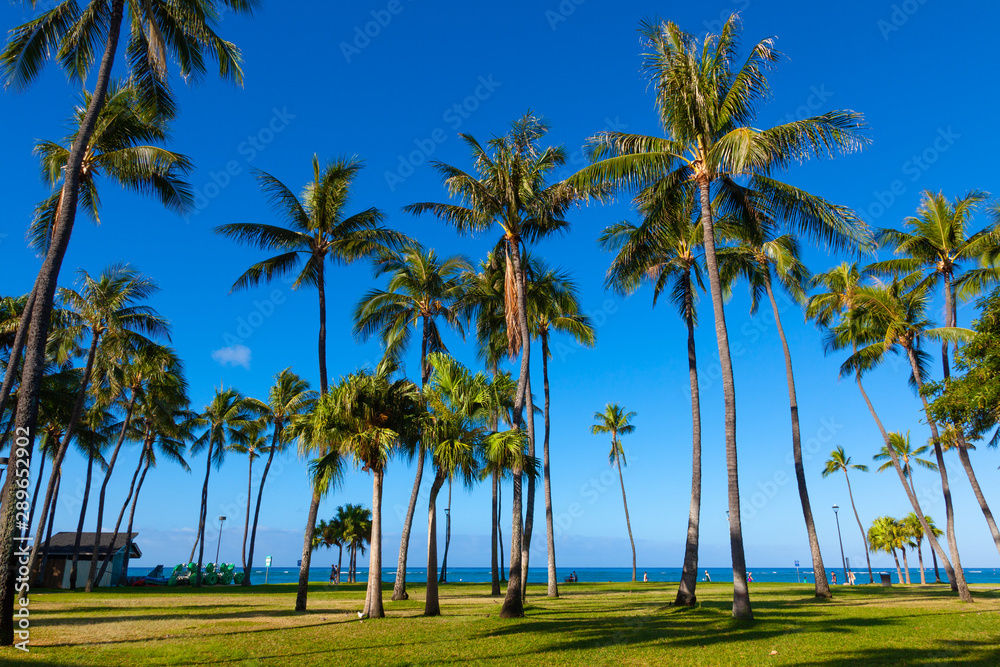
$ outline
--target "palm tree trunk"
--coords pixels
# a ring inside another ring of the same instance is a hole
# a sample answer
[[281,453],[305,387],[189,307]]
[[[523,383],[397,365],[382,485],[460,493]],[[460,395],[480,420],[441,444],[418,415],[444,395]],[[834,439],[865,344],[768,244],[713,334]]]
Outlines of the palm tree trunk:
[[[101,541],[101,536],[106,490],[115,465],[118,454],[123,443],[129,426],[135,401],[135,391],[133,390],[128,404],[124,421],[115,447],[111,457],[108,461],[108,465],[99,495],[99,499],[96,530],[95,530],[94,553],[90,563],[85,592],[91,593],[95,586],[95,579],[99,557],[99,549]],[[109,549],[113,546],[109,544]]]
[[88,353],[87,360],[81,385],[76,397],[73,410],[65,431],[57,447],[46,492],[46,498],[39,521],[34,543],[37,547],[33,549],[29,564],[29,571],[35,572],[39,562],[39,548],[42,543],[43,532],[46,522],[48,509],[51,504],[55,481],[74,433],[82,413],[86,394],[92,373],[100,338],[100,333],[94,333]]
[[500,587],[498,556],[498,485],[497,474],[494,472],[491,476],[492,493],[491,514],[491,583],[492,587],[491,592],[491,596],[499,596],[501,592]]
[[445,549],[443,555],[439,583],[447,583],[447,561],[450,544],[451,522],[452,494],[452,478],[448,477],[448,505],[446,515],[446,528]]
[[92,447],[88,447],[88,462],[86,476],[84,495],[82,500],[79,520],[74,543],[74,548],[70,570],[69,583],[70,590],[76,591],[78,562],[83,528],[88,504],[92,478],[92,472],[94,457],[94,451]]
[[151,450],[152,444],[150,443],[147,453],[146,460],[133,497],[126,532],[126,548],[123,559],[120,581],[120,585],[126,585],[127,581],[127,574],[130,561],[131,543],[131,538],[134,522],[134,517],[139,495],[149,468],[151,464]]
[[918,518],[932,548],[940,557],[950,581],[953,591],[958,591],[954,570],[944,549],[934,535],[920,506],[916,495],[908,483],[895,450],[891,445],[888,434],[872,403],[863,387],[860,374],[856,372],[856,382],[870,412],[883,438],[884,443],[903,487]]
[[427,578],[426,596],[424,614],[426,616],[440,616],[440,611],[438,591],[438,582],[435,576],[437,569],[437,544],[436,521],[436,500],[445,478],[443,471],[438,470],[431,487],[428,508]]
[[770,278],[770,267],[767,267],[768,274],[764,279],[765,288],[773,310],[776,326],[784,355],[791,419],[793,456],[798,490],[809,541],[814,573],[816,597],[832,598],[823,561],[808,494],[802,456],[798,407],[791,356],[781,321],[778,307],[774,296]]
[[[952,581],[957,588],[961,600],[967,602],[972,602],[972,597],[965,579],[960,559],[954,527],[954,512],[947,473],[944,460],[942,447],[937,426],[930,413],[927,398],[922,392],[923,382],[919,366],[912,347],[908,347],[906,351],[909,358],[915,381],[920,392],[928,425],[931,430],[934,448],[942,484],[942,493],[945,501],[946,519],[946,534],[955,575]],[[918,517],[922,516],[918,511]]]
[[[523,469],[518,464],[513,470],[512,532],[511,537],[511,567],[505,599],[500,614],[502,618],[523,618],[522,564],[523,526],[521,489]],[[520,429],[524,418],[523,413],[528,386],[530,362],[530,334],[527,323],[525,278],[521,263],[520,242],[516,236],[508,238],[509,255],[515,274],[515,283],[519,310],[518,320],[521,337],[521,363],[513,413],[514,423],[513,428]],[[533,451],[533,430],[529,428],[529,451]]]
[[906,547],[904,546],[899,549],[902,553],[903,561],[903,569],[905,576],[905,582],[907,585],[911,585],[911,578],[908,563],[906,551]]
[[198,534],[196,540],[196,544],[198,548],[198,554],[197,569],[195,573],[195,581],[194,586],[200,586],[202,579],[201,567],[202,568],[204,552],[205,530],[207,518],[207,510],[208,492],[214,447],[215,443],[210,439],[207,453],[206,474],[203,485],[201,497],[201,503]]
[[541,334],[544,403],[543,468],[543,477],[547,546],[547,574],[548,582],[547,597],[558,597],[558,590],[555,551],[551,487],[549,442],[550,438],[550,392],[547,359],[548,359],[548,333],[544,330]]
[[701,491],[702,483],[701,458],[700,393],[699,389],[695,340],[694,303],[690,269],[688,269],[685,279],[684,310],[687,333],[687,350],[689,370],[689,378],[692,406],[692,478],[690,507],[682,575],[674,605],[683,606],[694,606],[696,602],[696,587],[698,575],[698,561]]
[[922,537],[917,546],[918,556],[918,560],[920,572],[920,581],[921,585],[926,585],[926,577],[923,560],[922,553],[922,545],[921,547]]
[[[417,454],[417,467],[414,484],[411,493],[401,537],[396,576],[391,601],[405,600],[409,597],[406,591],[406,573],[409,541],[422,478],[425,455],[424,442],[420,442]],[[427,360],[428,344],[430,336],[430,319],[425,315],[422,320],[421,355],[421,389],[425,386],[429,378],[431,368]]]
[[746,566],[741,523],[736,436],[736,402],[734,380],[715,243],[714,226],[710,195],[710,180],[703,175],[698,182],[699,186],[704,237],[704,247],[714,314],[716,334],[722,375],[725,412],[725,428],[730,536],[734,589],[732,614],[734,618],[748,620],[753,619],[746,574]]
[[973,468],[971,462],[963,436],[959,433],[959,441],[956,447],[962,465],[969,479],[975,496],[981,508],[989,528],[998,552],[1000,552],[1000,532],[997,527],[996,523],[978,481]]
[[342,543],[338,545],[339,550],[338,553],[338,559],[337,572],[336,583],[339,584],[341,583],[342,569],[342,563],[343,545]]
[[[45,455],[45,440],[51,436],[44,435],[39,448],[42,453],[38,474],[38,482],[35,487],[28,514],[28,526],[25,530],[30,533],[32,522],[35,512],[38,496],[42,486],[41,481],[44,477],[47,457]],[[35,541],[36,549],[41,546],[41,540]],[[50,478],[55,477],[55,473],[50,473]],[[46,501],[51,502],[51,497],[47,497]]]
[[898,583],[903,584],[904,582],[903,575],[901,570],[897,553],[895,547],[891,550],[894,558],[897,571]]
[[250,522],[250,503],[252,496],[252,468],[254,456],[252,451],[249,456],[248,477],[248,489],[246,509],[244,533],[241,550],[242,565],[245,573],[247,570],[247,560],[246,553]]
[[[145,457],[145,447],[143,447],[137,467],[132,478],[127,496],[116,521],[110,544],[113,545],[116,541],[123,518],[131,500],[136,486],[137,480],[142,468]],[[103,562],[97,576],[97,582],[102,579],[113,558],[113,554],[110,550]]]
[[45,540],[42,544],[42,551],[39,569],[43,578],[48,557],[49,547],[49,543],[52,537],[55,514],[57,506],[59,492],[61,487],[61,471],[57,475],[57,481],[55,491],[52,500],[52,508],[49,516]]
[[520,466],[515,466],[512,471],[513,482],[512,501],[512,518],[509,577],[506,595],[500,613],[500,618],[520,618],[524,616],[521,583],[522,570],[521,565],[521,547],[522,512],[521,493],[523,472]]
[[631,530],[630,521],[624,485],[620,458],[616,458],[623,498],[623,503],[626,521],[632,552],[632,581],[636,582],[636,553],[632,531]]
[[303,543],[302,558],[299,575],[295,605],[295,611],[305,611],[307,607],[309,569],[311,563],[312,543],[315,532],[315,528],[321,497],[319,491],[314,488],[312,494]]
[[862,535],[866,558],[870,579],[870,583],[874,583],[873,574],[870,561],[869,546],[866,533],[860,520],[854,501],[848,474],[845,467],[844,471],[849,493],[849,498],[852,505],[852,509]]
[[326,356],[326,310],[324,264],[322,257],[317,264],[317,284],[319,303],[319,324],[318,347],[320,382],[320,392],[321,396],[326,394],[328,389],[328,382]]
[[[522,540],[522,601],[526,600],[528,577],[530,545],[533,528],[534,506],[536,479],[535,475],[530,475],[527,480],[526,504]],[[528,456],[535,457],[534,418],[534,410],[530,374],[526,384],[526,420],[529,437],[528,448]]]
[[274,432],[272,438],[272,443],[267,461],[262,476],[258,492],[252,527],[250,535],[250,541],[242,585],[249,586],[253,563],[256,530],[258,525],[259,513],[261,505],[263,488],[277,447],[279,443],[279,435],[283,425],[279,420],[274,425]]
[[[381,558],[382,544],[381,511],[384,471],[376,470],[373,475],[372,526],[372,531],[370,545],[370,562],[369,566],[366,599],[363,615],[369,618],[381,618],[385,617],[382,599],[382,587]],[[429,575],[428,580],[434,578]]]
[[[15,448],[8,469],[23,467],[22,459],[30,460],[37,423],[39,390],[46,360],[45,355],[50,319],[59,272],[69,243],[75,217],[83,157],[92,137],[100,111],[103,106],[110,80],[123,16],[124,0],[112,0],[108,15],[107,39],[95,82],[95,87],[76,140],[71,149],[64,173],[62,202],[56,218],[59,223],[53,231],[49,249],[35,283],[35,295],[18,399],[16,434],[28,438],[26,446]],[[13,539],[16,528],[15,485],[8,484],[0,518],[0,646],[11,646],[14,640],[14,623],[15,573],[17,566],[14,555]]]
[[406,571],[408,556],[408,547],[412,525],[421,484],[424,465],[424,460],[426,456],[423,443],[421,441],[416,456],[417,469],[401,537],[396,576],[391,600],[395,601],[409,599],[406,590]]
[[506,567],[505,566],[506,561],[503,552],[502,519],[502,484],[503,480],[502,477],[498,479],[497,498],[497,542],[499,553],[499,570],[500,578],[502,583],[507,583]]
[[936,551],[932,548],[931,552],[935,575],[935,583],[942,583],[940,577],[939,568],[935,552]]

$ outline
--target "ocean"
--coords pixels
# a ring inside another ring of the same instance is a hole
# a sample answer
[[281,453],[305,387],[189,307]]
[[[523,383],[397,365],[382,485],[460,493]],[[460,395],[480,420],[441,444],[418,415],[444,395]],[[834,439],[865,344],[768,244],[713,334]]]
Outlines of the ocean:
[[[626,582],[631,580],[631,568],[560,568],[557,573],[561,584],[574,570],[580,582]],[[812,569],[758,567],[749,569],[755,582],[779,582],[814,581]],[[270,583],[296,583],[300,572],[298,566],[273,566],[267,570],[254,566],[252,578],[253,583]],[[491,581],[491,568],[448,567],[448,582],[487,583]],[[1000,568],[964,568],[966,578],[969,584],[1000,584]],[[658,582],[679,582],[681,574],[681,568],[637,568],[637,579],[641,581],[645,572],[650,580]],[[713,582],[732,582],[732,568],[710,567],[700,569],[698,580],[704,582],[706,568]],[[331,567],[312,567],[309,573],[310,582],[329,583]],[[528,574],[528,583],[543,584],[547,582],[547,568],[531,567]],[[407,582],[426,583],[426,568],[407,569]],[[858,584],[870,583],[867,569],[851,568]],[[896,569],[873,569],[875,584],[880,581],[879,573],[890,573],[892,583],[898,583]],[[395,581],[396,567],[385,567],[382,575],[383,581],[390,585]],[[144,576],[150,572],[150,567],[129,567],[129,576]],[[911,582],[920,583],[919,568],[910,568]],[[358,568],[358,581],[367,581],[368,568]],[[928,583],[934,583],[934,568],[926,568],[925,573]],[[839,584],[844,583],[842,567],[828,570],[837,573]],[[166,576],[173,569],[173,565],[164,564]],[[943,568],[940,573],[942,581],[947,581]]]

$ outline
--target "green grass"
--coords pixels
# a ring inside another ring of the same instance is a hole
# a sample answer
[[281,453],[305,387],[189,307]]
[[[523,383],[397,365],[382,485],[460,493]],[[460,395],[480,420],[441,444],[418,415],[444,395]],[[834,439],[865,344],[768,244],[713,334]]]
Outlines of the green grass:
[[834,600],[816,601],[809,585],[752,583],[755,622],[735,622],[730,618],[732,586],[721,583],[698,585],[699,607],[670,608],[677,584],[583,584],[562,585],[560,599],[546,599],[543,586],[531,586],[524,620],[499,620],[500,598],[491,598],[488,584],[444,584],[441,589],[443,617],[422,618],[423,587],[412,587],[409,602],[386,602],[386,619],[358,621],[364,585],[310,586],[309,612],[295,614],[293,584],[200,589],[180,588],[103,589],[94,594],[42,591],[31,596],[31,653],[0,650],[0,664],[19,662],[52,665],[387,665],[406,664],[613,665],[670,664],[727,665],[875,665],[1000,664],[1000,587],[974,586],[975,604],[962,604],[943,586],[837,587]]

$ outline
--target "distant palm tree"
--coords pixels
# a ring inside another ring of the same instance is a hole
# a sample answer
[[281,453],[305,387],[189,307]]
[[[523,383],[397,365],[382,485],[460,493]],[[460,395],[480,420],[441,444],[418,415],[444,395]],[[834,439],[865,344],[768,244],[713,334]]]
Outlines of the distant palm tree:
[[74,546],[69,573],[69,589],[75,591],[77,586],[78,565],[83,529],[89,501],[95,460],[103,471],[108,466],[102,452],[110,442],[114,431],[114,422],[111,412],[97,406],[91,406],[82,419],[84,426],[76,437],[77,446],[86,453],[88,462],[79,518],[74,541]]
[[843,447],[838,445],[830,454],[830,458],[826,462],[822,474],[824,478],[839,471],[843,471],[848,488],[850,502],[865,545],[865,553],[870,579],[870,583],[874,583],[869,554],[869,547],[866,534],[858,514],[854,500],[849,478],[848,471],[852,469],[862,472],[868,472],[869,468],[862,464],[853,464],[851,457],[847,456]]
[[317,407],[317,427],[336,434],[339,450],[318,460],[315,465],[316,471],[322,471],[330,459],[351,456],[359,466],[373,474],[373,487],[371,545],[367,591],[363,615],[372,618],[384,617],[381,570],[382,544],[382,494],[385,469],[394,452],[401,446],[413,446],[420,437],[420,429],[423,418],[422,398],[416,385],[406,379],[392,380],[389,375],[395,370],[394,364],[381,364],[375,372],[359,371],[343,379],[332,393],[322,396]]
[[359,504],[347,504],[343,509],[343,514],[338,510],[338,515],[343,525],[343,536],[350,549],[348,583],[357,583],[357,554],[364,555],[365,551],[365,542],[370,543],[372,535],[372,511]]
[[700,393],[699,389],[695,337],[697,288],[704,289],[702,251],[703,231],[700,225],[692,222],[693,201],[689,198],[680,203],[656,202],[657,206],[651,207],[640,226],[623,221],[606,228],[597,241],[606,249],[618,250],[607,273],[604,285],[624,294],[632,294],[644,280],[653,284],[653,307],[665,289],[669,289],[669,297],[686,323],[689,379],[692,402],[692,487],[683,567],[675,604],[689,606],[696,605],[702,476]]
[[436,500],[443,483],[457,477],[469,488],[479,476],[478,456],[481,441],[487,436],[485,424],[489,408],[488,380],[484,373],[472,374],[453,358],[440,353],[432,353],[427,359],[433,371],[424,394],[429,412],[428,421],[422,436],[427,439],[435,474],[429,495],[428,512],[427,584],[424,616],[440,616],[440,606],[438,597],[437,562]]
[[212,467],[220,468],[231,444],[246,439],[246,430],[259,415],[248,399],[237,388],[221,389],[216,390],[211,402],[205,408],[195,423],[195,427],[204,428],[204,433],[191,444],[190,452],[193,456],[206,450],[206,475],[203,483],[197,537],[190,556],[192,561],[196,547],[198,552],[196,579],[193,585],[200,586],[205,543],[205,529],[207,516],[209,479]]
[[629,517],[621,466],[627,463],[620,436],[630,434],[635,430],[635,426],[630,422],[637,414],[632,411],[627,411],[616,403],[608,403],[604,412],[594,412],[594,418],[597,423],[591,425],[590,430],[594,435],[612,433],[612,445],[609,455],[609,462],[613,465],[617,465],[621,484],[626,522],[632,550],[632,582],[636,581],[636,555]]
[[[453,256],[440,260],[434,250],[412,245],[398,252],[384,254],[375,260],[375,276],[389,275],[387,290],[372,290],[364,296],[354,312],[354,333],[363,341],[376,333],[380,335],[387,355],[398,356],[408,344],[413,329],[421,328],[421,387],[427,383],[431,369],[426,356],[433,352],[446,352],[439,325],[439,320],[463,334],[459,311],[454,306],[461,296],[462,286],[461,275],[472,269],[465,257]],[[406,568],[409,539],[428,446],[422,440],[418,450],[406,453],[416,457],[416,474],[404,523],[392,601],[408,599],[406,588]]]
[[891,456],[887,448],[892,447],[901,463],[904,476],[909,482],[911,491],[916,494],[913,478],[914,466],[919,466],[932,471],[938,471],[937,463],[920,457],[931,449],[927,444],[916,449],[912,448],[909,431],[905,435],[899,432],[893,432],[889,434],[889,445],[884,445],[879,452],[871,457],[876,461],[885,461],[876,471],[882,472],[893,467]]
[[250,508],[252,497],[253,462],[268,450],[267,439],[267,421],[263,418],[255,419],[245,428],[243,438],[229,445],[229,451],[232,453],[246,455],[248,462],[247,495],[243,538],[241,548],[241,564],[245,574],[248,570],[247,553],[247,542],[250,530]]
[[316,392],[310,389],[307,382],[291,371],[291,367],[278,372],[270,389],[266,404],[258,405],[257,408],[268,423],[272,431],[271,442],[267,448],[268,456],[260,481],[250,536],[250,541],[242,585],[249,586],[252,572],[255,540],[264,486],[275,454],[286,450],[292,439],[292,421],[312,409],[316,401]]
[[740,517],[736,437],[736,402],[730,350],[717,257],[713,197],[720,197],[721,211],[744,212],[753,192],[778,219],[838,247],[851,247],[866,235],[864,225],[852,211],[773,178],[793,161],[854,151],[867,143],[859,132],[865,128],[861,115],[850,111],[834,111],[762,130],[752,127],[760,104],[770,96],[765,73],[781,58],[771,37],[754,44],[748,58],[738,65],[741,26],[738,14],[731,15],[718,35],[709,34],[699,39],[670,22],[644,21],[639,28],[647,48],[643,65],[656,92],[656,101],[666,138],[605,131],[591,139],[593,163],[568,180],[574,185],[613,184],[626,190],[678,190],[700,205],[707,273],[714,313],[725,401],[725,434],[734,585],[733,616],[740,619],[752,619]]
[[920,576],[920,581],[921,585],[926,585],[926,578],[922,554],[922,542],[924,538],[924,532],[920,521],[916,514],[911,512],[910,514],[903,518],[902,523],[905,530],[911,541],[911,546],[915,547],[918,552]]
[[869,548],[872,552],[879,551],[892,554],[896,565],[898,581],[902,584],[904,579],[896,551],[902,546],[901,526],[893,517],[883,516],[876,519],[868,530],[868,542]]

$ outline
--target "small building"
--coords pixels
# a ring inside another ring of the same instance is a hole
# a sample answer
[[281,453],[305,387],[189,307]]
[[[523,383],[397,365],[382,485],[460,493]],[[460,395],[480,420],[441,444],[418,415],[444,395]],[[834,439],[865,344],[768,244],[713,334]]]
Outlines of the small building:
[[[68,589],[76,532],[60,532],[50,537],[43,575],[43,587]],[[99,569],[109,552],[113,554],[111,563],[100,581],[95,582],[96,586],[118,586],[126,548],[130,548],[130,561],[142,557],[142,552],[134,541],[138,533],[131,533],[130,537],[120,532],[112,545],[111,541],[112,533],[102,533],[100,544],[96,551]],[[86,583],[91,562],[95,556],[96,533],[82,533],[77,568],[77,587],[82,588]]]

